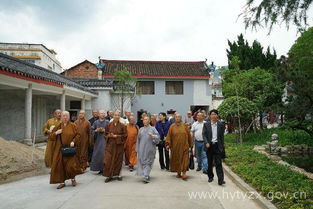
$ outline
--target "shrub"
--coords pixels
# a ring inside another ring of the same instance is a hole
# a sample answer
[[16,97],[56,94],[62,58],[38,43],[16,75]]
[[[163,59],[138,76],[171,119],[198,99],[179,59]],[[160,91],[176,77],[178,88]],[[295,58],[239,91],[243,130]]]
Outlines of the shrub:
[[[294,208],[313,208],[313,181],[303,175],[292,171],[287,167],[273,162],[262,154],[253,151],[253,146],[245,144],[242,145],[226,142],[226,152],[228,157],[225,160],[226,164],[230,166],[231,169],[247,182],[250,184],[259,192],[264,196],[269,199],[279,208],[285,209]],[[306,195],[299,199],[299,191]],[[231,140],[231,135],[226,137],[226,141]]]

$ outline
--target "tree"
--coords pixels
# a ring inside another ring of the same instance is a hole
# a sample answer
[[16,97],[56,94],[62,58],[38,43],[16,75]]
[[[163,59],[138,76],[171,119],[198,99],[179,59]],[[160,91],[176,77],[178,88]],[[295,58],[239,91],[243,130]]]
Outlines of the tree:
[[289,94],[286,105],[285,104],[286,118],[288,123],[291,128],[300,129],[305,131],[313,137],[313,28],[310,28],[302,34],[291,48],[288,53],[289,56],[288,61],[287,70],[284,71],[286,80],[288,82]]
[[308,25],[307,21],[308,19],[307,12],[309,8],[313,1],[313,0],[262,0],[258,5],[255,0],[247,0],[244,10],[240,15],[242,15],[244,19],[245,26],[246,28],[251,27],[255,29],[258,27],[269,26],[269,34],[275,24],[285,23],[288,29],[291,22],[296,25],[299,31],[303,31]]
[[[237,118],[240,117],[242,120],[242,127],[244,130],[247,129],[250,123],[251,119],[256,117],[257,110],[256,106],[253,102],[248,99],[244,97],[239,97],[233,96],[225,99],[222,103],[218,108],[219,114],[221,118],[226,120],[227,121],[232,123],[237,130],[239,128],[239,124]],[[238,103],[239,105],[239,116],[238,114]]]
[[262,111],[270,108],[274,104],[280,102],[283,92],[283,85],[279,83],[275,82],[274,78],[272,73],[258,67],[253,69],[246,71],[239,72],[238,74],[234,75],[226,82],[223,83],[223,94],[225,98],[233,96],[236,94],[234,90],[237,81],[241,84],[237,86],[239,96],[245,97],[256,104],[258,110]]
[[254,40],[252,44],[251,47],[246,39],[245,41],[243,34],[240,34],[237,41],[231,42],[228,40],[229,49],[225,50],[227,51],[228,63],[230,68],[234,68],[231,63],[232,58],[236,56],[238,57],[240,61],[239,68],[242,70],[246,70],[251,69],[257,67],[268,70],[274,66],[277,58],[276,51],[271,52],[270,48],[268,47],[266,51],[264,53],[264,49],[258,41]]
[[246,71],[236,70],[230,70],[224,73],[225,80],[223,82],[223,94],[225,98],[226,98],[238,95],[246,98],[251,101],[255,104],[260,117],[260,126],[262,129],[262,112],[275,109],[278,110],[277,106],[278,107],[282,105],[282,98],[284,86],[283,83],[276,81],[274,75],[270,72],[262,69],[258,67]]
[[132,101],[135,97],[135,88],[137,81],[132,75],[125,67],[123,70],[117,71],[114,74],[114,86],[113,88],[115,93],[118,97],[117,96],[118,100],[119,101],[115,102],[115,106],[121,110],[121,115],[123,115],[125,102],[132,102]]

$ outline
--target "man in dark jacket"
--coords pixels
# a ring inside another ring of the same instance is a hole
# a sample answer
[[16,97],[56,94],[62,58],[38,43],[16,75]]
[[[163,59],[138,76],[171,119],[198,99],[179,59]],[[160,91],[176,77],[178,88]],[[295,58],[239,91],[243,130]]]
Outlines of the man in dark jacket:
[[[159,161],[161,169],[164,170],[164,169],[169,170],[169,151],[165,149],[165,141],[169,128],[171,125],[171,123],[167,120],[166,115],[166,113],[162,112],[160,113],[159,114],[159,119],[160,119],[156,124],[155,128],[156,128],[160,136],[160,141],[158,145],[159,155]],[[165,157],[165,164],[164,161],[164,155]]]
[[212,182],[214,177],[213,170],[213,161],[214,161],[216,169],[216,173],[218,177],[218,184],[220,185],[225,184],[224,177],[224,175],[222,165],[222,158],[225,158],[224,135],[225,126],[222,122],[218,121],[218,111],[213,109],[209,113],[210,121],[204,124],[203,129],[203,139],[206,147],[206,151],[208,162],[208,182]]

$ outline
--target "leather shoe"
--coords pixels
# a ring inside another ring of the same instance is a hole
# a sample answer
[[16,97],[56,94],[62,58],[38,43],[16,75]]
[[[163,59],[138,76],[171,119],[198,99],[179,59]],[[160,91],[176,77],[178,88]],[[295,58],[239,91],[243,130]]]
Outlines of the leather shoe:
[[218,184],[218,185],[222,185],[226,183],[224,180],[223,181],[219,181]]
[[106,178],[104,182],[107,183],[113,180],[113,179],[109,177],[107,178]]

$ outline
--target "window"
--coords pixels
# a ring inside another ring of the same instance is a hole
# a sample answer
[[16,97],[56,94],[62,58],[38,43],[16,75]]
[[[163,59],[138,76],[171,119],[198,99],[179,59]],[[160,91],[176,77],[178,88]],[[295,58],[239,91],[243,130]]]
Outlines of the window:
[[183,81],[166,81],[165,85],[166,87],[166,94],[177,94],[179,95],[183,94]]
[[155,90],[154,81],[139,81],[137,82],[137,86],[136,90],[137,94],[140,94],[151,95],[155,94]]
[[35,64],[35,60],[33,59],[25,59],[23,60],[29,63],[34,64]]

